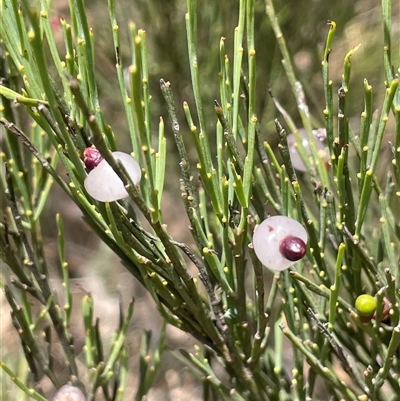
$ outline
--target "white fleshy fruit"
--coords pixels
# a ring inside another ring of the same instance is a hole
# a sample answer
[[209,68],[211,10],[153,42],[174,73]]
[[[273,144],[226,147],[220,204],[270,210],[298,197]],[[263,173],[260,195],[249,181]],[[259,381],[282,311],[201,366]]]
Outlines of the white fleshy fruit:
[[[105,202],[110,202],[126,198],[129,196],[122,181],[114,171],[107,161],[103,159],[88,175],[84,181],[84,185],[86,190],[90,196],[98,201]],[[119,160],[124,166],[133,183],[137,185],[141,178],[141,169],[137,161],[127,153],[117,151],[112,153],[115,160]]]
[[272,216],[263,221],[256,229],[253,236],[253,248],[257,257],[264,266],[275,271],[281,271],[287,269],[304,256],[308,239],[307,233],[304,227],[297,221],[286,216]]
[[52,401],[86,401],[86,399],[84,395],[80,389],[71,385],[68,384],[63,386],[57,391]]
[[[307,169],[298,152],[297,147],[296,139],[294,134],[288,134],[287,138],[292,164],[295,169],[302,172],[306,172]],[[324,131],[326,136],[326,133],[325,129],[320,128],[312,131],[315,139],[314,142],[320,158],[327,161],[329,155],[324,151],[326,146],[321,142],[320,135],[323,139],[323,133]],[[305,130],[302,128],[298,130],[301,138],[302,144],[305,149],[307,155],[310,156],[311,152],[309,141]]]

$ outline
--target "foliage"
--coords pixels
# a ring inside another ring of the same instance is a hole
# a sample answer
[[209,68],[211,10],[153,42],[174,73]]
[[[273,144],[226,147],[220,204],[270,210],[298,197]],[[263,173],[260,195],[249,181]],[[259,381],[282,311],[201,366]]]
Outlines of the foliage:
[[[185,17],[187,44],[180,33],[170,38],[164,27],[173,25],[171,10],[183,10],[182,2],[172,1],[157,9],[154,2],[137,1],[143,11],[141,22],[160,26],[165,35],[152,36],[152,44],[178,40],[180,52],[187,45],[188,64],[173,54],[165,71],[190,69],[192,100],[184,101],[183,112],[177,105],[189,91],[180,81],[158,80],[179,160],[181,197],[193,237],[187,244],[175,240],[168,231],[163,203],[164,184],[170,165],[163,117],[155,128],[155,115],[162,113],[160,103],[149,94],[156,91],[154,75],[163,76],[163,53],[153,70],[149,58],[159,56],[149,50],[147,32],[129,23],[130,57],[127,63],[114,1],[109,0],[108,8],[115,53],[115,67],[132,154],[141,163],[143,179],[135,187],[121,164],[114,160],[111,152],[117,149],[117,136],[103,111],[102,100],[108,93],[97,85],[95,32],[90,29],[83,0],[69,0],[69,16],[60,20],[64,48],[60,50],[52,25],[50,1],[30,8],[29,1],[1,0],[0,31],[2,46],[1,124],[4,128],[1,176],[2,215],[0,242],[1,257],[12,279],[2,283],[30,374],[19,378],[7,362],[0,366],[31,399],[46,400],[40,382],[45,375],[57,389],[68,380],[83,390],[88,401],[101,392],[105,400],[126,399],[128,360],[126,340],[135,302],[120,308],[120,323],[109,350],[105,351],[99,321],[94,319],[92,295],[87,292],[81,305],[85,332],[85,373],[79,371],[70,328],[72,301],[62,215],[57,215],[58,247],[64,294],[60,297],[50,286],[50,271],[43,248],[41,218],[54,181],[79,208],[87,225],[116,253],[125,267],[150,293],[166,323],[191,334],[200,343],[194,351],[173,352],[203,382],[205,399],[266,400],[345,399],[396,400],[400,391],[399,253],[400,103],[398,56],[394,54],[391,1],[382,0],[385,87],[382,104],[375,106],[371,85],[364,79],[363,108],[357,128],[350,128],[351,109],[350,60],[357,47],[344,54],[342,83],[336,88],[330,70],[336,23],[329,22],[322,59],[323,110],[307,104],[306,93],[292,63],[290,46],[296,46],[296,40],[286,43],[279,20],[287,21],[284,6],[277,15],[271,0],[264,1],[269,32],[282,61],[285,77],[273,67],[274,57],[263,64],[265,48],[255,26],[260,17],[260,2],[240,0],[235,15],[229,1],[203,10],[196,0],[188,0]],[[256,259],[251,243],[255,227],[270,214],[283,214],[302,222],[309,235],[307,256],[289,271],[273,275]],[[82,152],[93,144],[125,184],[130,200],[103,203],[89,197],[83,184],[87,175]],[[146,396],[154,380],[164,347],[165,325],[153,355],[150,359],[150,333],[144,333],[140,354],[140,383],[135,399]],[[216,24],[208,38],[203,23],[227,17],[227,24],[237,21],[233,37],[219,40],[219,53],[206,44],[220,35]],[[369,321],[362,320],[353,304],[363,292],[376,297],[376,311]],[[294,132],[307,173],[300,175],[292,166],[286,132]],[[51,346],[54,335],[58,338],[68,379],[62,380],[54,369],[54,353]],[[318,152],[312,132],[322,113],[325,124],[327,151]],[[218,68],[219,92],[208,89],[208,73]],[[297,125],[304,127],[310,146],[309,156],[300,137]],[[280,143],[277,148],[263,139],[273,130]],[[382,151],[384,136],[390,132],[389,156]],[[290,95],[296,100],[296,108],[280,104]],[[267,78],[270,83],[269,98],[261,91]],[[382,155],[392,162],[379,169]],[[288,82],[288,89],[281,88],[275,82]],[[354,11],[350,4],[340,10]]]

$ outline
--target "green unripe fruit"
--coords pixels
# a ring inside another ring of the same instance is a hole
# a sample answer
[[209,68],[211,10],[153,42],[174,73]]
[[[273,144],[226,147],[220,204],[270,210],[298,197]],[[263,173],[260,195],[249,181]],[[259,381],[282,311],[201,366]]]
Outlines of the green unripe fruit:
[[375,312],[376,311],[377,303],[376,299],[372,296],[368,294],[363,294],[359,296],[358,296],[355,302],[355,308],[356,308],[359,315],[363,317],[372,317],[372,316]]

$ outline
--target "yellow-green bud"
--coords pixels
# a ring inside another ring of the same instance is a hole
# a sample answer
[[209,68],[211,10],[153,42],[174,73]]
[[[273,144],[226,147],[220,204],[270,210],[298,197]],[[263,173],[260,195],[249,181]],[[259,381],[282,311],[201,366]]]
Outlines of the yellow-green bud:
[[[363,294],[359,296],[358,296],[355,302],[355,307],[362,321],[369,321],[373,316],[376,310],[377,304],[377,303],[376,299],[372,296],[368,294]],[[367,318],[367,320],[364,319]]]

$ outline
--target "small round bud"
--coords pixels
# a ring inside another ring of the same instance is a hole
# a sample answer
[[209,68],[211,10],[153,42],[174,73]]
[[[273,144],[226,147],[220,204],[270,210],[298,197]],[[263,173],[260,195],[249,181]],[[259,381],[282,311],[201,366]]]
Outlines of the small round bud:
[[359,296],[358,296],[355,302],[355,307],[360,317],[360,320],[365,323],[370,321],[373,317],[376,310],[377,304],[377,303],[376,299],[372,296],[368,294],[363,294]]
[[80,389],[71,385],[67,384],[59,388],[52,401],[86,401],[86,399],[84,395]]

